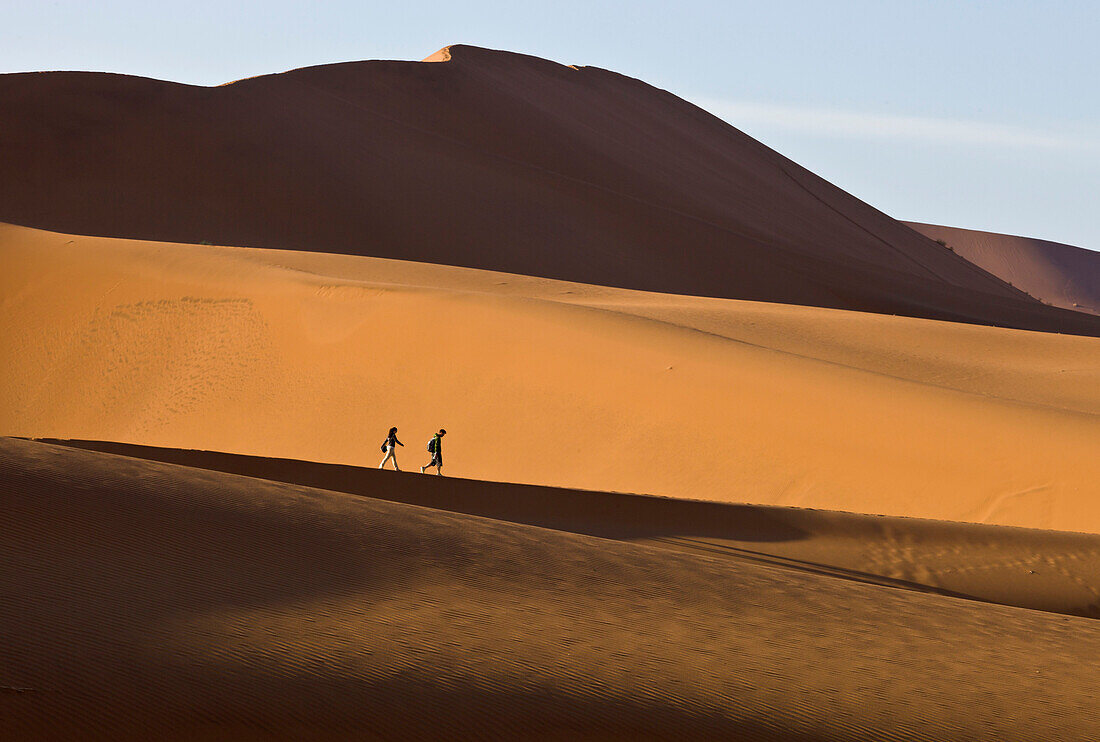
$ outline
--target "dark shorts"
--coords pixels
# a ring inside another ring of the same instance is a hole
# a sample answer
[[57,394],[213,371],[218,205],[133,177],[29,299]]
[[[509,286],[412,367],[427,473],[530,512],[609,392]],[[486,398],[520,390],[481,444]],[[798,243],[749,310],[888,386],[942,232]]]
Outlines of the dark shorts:
[[432,454],[431,462],[427,465],[428,467],[437,466],[442,466],[443,461],[441,454]]

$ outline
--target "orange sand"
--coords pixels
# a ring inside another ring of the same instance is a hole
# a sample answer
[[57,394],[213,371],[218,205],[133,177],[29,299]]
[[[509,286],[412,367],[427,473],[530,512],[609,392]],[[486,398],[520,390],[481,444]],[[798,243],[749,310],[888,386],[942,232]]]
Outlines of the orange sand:
[[426,462],[424,443],[435,428],[448,427],[445,472],[471,478],[1083,531],[1100,532],[1100,340],[792,306],[650,294],[470,270],[358,257],[108,240],[5,227],[1,232],[4,355],[0,432],[22,436],[96,439],[376,466],[384,431],[396,424],[405,443],[398,459],[407,470]]
[[[366,62],[302,69],[208,89],[96,72],[0,75],[0,251],[0,436],[75,439],[67,447],[0,437],[0,740],[331,740],[463,737],[516,739],[975,740],[1099,739],[1100,552],[1100,317],[1095,314],[1095,257],[1050,243],[954,231],[910,229],[675,96],[608,71],[458,45],[418,63]],[[427,461],[424,442],[443,425],[446,479],[407,473]],[[399,426],[401,473],[374,471],[389,426]]]

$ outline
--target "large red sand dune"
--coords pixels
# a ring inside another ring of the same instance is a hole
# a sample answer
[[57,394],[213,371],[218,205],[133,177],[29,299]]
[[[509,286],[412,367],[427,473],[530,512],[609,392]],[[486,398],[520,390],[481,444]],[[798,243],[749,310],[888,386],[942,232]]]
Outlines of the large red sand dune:
[[[1096,621],[875,586],[801,571],[625,543],[262,480],[9,439],[0,442],[0,704],[0,738],[16,740],[97,739],[124,740],[379,739],[461,737],[484,739],[627,739],[714,738],[750,740],[1086,740],[1100,735],[1096,708],[1100,630]],[[411,478],[389,475],[394,488]]]
[[1100,315],[1100,252],[1045,240],[921,223],[907,223],[910,227],[935,240],[941,240],[952,250],[991,273],[1051,305]]
[[474,267],[647,290],[814,305],[1082,334],[1100,335],[1100,319],[1041,305],[985,271],[856,199],[691,104],[636,80],[597,68],[576,68],[517,54],[457,45],[429,58],[439,63],[373,61],[309,68],[207,88],[101,73],[41,73],[0,75],[0,135],[5,155],[0,168],[0,221],[81,234],[334,252]]

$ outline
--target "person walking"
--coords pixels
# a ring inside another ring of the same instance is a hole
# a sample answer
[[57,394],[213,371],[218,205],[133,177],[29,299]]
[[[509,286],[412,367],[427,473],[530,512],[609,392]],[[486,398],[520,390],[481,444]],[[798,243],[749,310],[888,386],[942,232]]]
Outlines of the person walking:
[[400,471],[396,457],[395,447],[404,445],[397,439],[397,427],[392,427],[381,447],[381,451],[385,452],[385,456],[378,469],[383,469],[386,463],[392,459],[395,471]]
[[441,476],[443,464],[441,446],[441,438],[446,434],[446,430],[441,428],[437,434],[435,434],[428,444],[427,449],[432,455],[431,461],[426,465],[420,468],[421,473],[424,473],[426,469],[435,466],[437,469],[437,475]]

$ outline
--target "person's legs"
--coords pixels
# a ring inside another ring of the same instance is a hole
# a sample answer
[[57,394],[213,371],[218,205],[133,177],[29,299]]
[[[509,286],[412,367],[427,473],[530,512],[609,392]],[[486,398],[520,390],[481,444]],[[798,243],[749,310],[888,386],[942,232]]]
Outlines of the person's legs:
[[395,470],[399,470],[397,464],[396,460],[395,447],[389,446],[386,451],[386,454],[382,462],[379,467],[379,469],[382,469],[388,461],[392,459],[394,463]]

